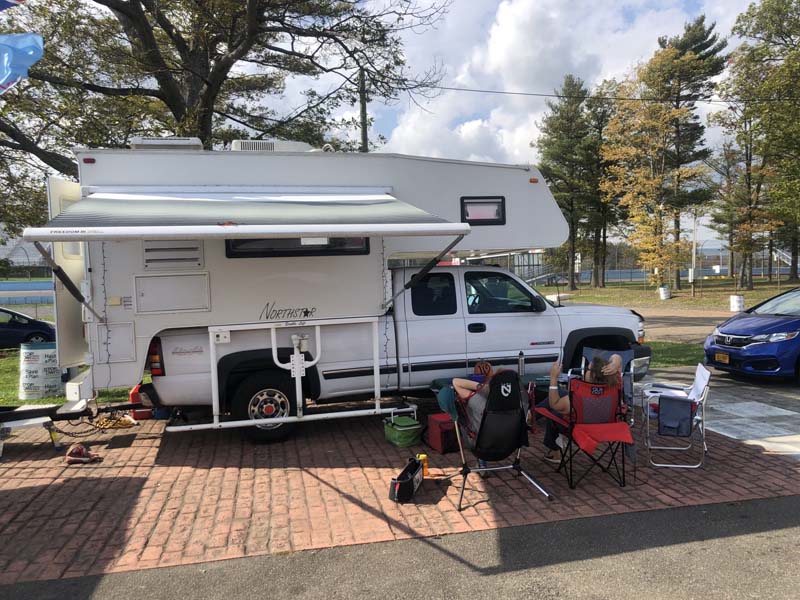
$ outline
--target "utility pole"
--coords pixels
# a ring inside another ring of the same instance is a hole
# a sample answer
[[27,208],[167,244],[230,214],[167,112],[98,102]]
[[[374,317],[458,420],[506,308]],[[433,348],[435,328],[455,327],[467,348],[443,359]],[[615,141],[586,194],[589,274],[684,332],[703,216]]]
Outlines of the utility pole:
[[369,152],[368,137],[367,101],[366,86],[366,81],[364,69],[360,67],[358,77],[360,112],[361,143],[359,151],[365,153]]
[[696,212],[694,216],[693,227],[692,254],[691,269],[691,296],[695,297],[696,260],[697,250],[697,216]]

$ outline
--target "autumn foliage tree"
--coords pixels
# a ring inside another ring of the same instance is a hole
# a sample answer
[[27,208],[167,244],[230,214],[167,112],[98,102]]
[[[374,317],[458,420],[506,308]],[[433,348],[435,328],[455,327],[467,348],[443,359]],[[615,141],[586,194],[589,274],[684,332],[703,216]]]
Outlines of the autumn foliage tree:
[[688,185],[698,182],[704,171],[703,167],[696,165],[675,166],[670,160],[672,147],[671,135],[676,122],[686,124],[691,123],[692,113],[689,107],[675,107],[662,100],[663,66],[680,59],[677,49],[667,48],[658,51],[650,61],[637,69],[633,77],[621,85],[614,115],[609,122],[603,156],[608,163],[607,173],[600,184],[607,202],[618,203],[627,210],[630,232],[629,241],[638,249],[643,266],[651,272],[653,281],[663,286],[666,274],[669,269],[677,269],[685,260],[689,245],[673,234],[669,226],[673,212],[668,204],[673,182],[677,179]]

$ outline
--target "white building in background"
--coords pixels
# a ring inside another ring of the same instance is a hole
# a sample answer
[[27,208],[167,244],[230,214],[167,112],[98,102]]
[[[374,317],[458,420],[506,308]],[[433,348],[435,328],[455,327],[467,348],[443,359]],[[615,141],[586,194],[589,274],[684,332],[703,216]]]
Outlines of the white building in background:
[[13,266],[47,266],[38,251],[34,248],[33,243],[25,241],[21,238],[16,238],[6,239],[0,224],[0,240],[5,240],[5,243],[0,243],[0,260],[8,259]]

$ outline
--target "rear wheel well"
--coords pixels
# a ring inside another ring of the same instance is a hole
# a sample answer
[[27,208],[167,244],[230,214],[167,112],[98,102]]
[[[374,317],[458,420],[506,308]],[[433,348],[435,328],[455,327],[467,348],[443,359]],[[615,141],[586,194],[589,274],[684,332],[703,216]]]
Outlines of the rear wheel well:
[[[266,372],[289,373],[274,364],[271,348],[238,352],[227,355],[218,361],[218,376],[220,399],[220,405],[224,411],[230,411],[233,398],[236,390],[243,381],[255,373]],[[303,387],[304,397],[318,398],[320,393],[319,375],[316,367],[306,368],[306,374],[303,380]],[[283,363],[288,362],[294,349],[288,348],[279,348],[277,352],[279,360]],[[312,358],[310,354],[306,353],[306,358],[309,362]]]

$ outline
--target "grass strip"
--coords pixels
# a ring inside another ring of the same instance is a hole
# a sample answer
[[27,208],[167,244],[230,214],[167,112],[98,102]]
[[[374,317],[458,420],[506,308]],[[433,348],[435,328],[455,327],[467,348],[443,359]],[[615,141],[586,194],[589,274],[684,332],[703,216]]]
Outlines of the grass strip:
[[683,366],[694,366],[698,363],[702,363],[704,356],[702,344],[659,341],[647,341],[652,350],[651,368],[665,368]]

